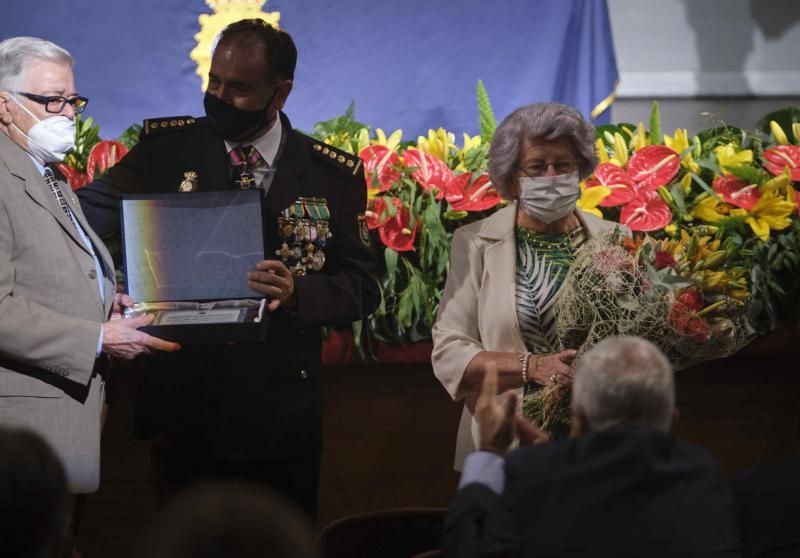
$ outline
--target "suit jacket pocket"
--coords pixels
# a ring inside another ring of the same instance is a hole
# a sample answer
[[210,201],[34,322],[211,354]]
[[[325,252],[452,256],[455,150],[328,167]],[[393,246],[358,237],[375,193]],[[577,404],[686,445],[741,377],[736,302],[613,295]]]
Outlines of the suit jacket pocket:
[[62,390],[39,379],[15,372],[7,370],[0,369],[0,397],[22,396],[27,397],[56,398],[61,398],[65,394]]

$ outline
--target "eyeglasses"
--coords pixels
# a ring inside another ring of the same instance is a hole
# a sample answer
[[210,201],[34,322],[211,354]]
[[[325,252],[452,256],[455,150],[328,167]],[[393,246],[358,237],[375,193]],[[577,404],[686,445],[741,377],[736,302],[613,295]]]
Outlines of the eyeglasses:
[[25,92],[16,92],[16,93],[45,106],[45,112],[57,114],[62,112],[68,103],[72,106],[75,113],[82,113],[88,104],[88,98],[84,97],[76,96],[69,98],[61,96],[45,96],[37,95]]
[[523,174],[530,177],[539,177],[547,174],[548,168],[552,166],[556,175],[569,174],[573,172],[577,169],[578,165],[577,161],[571,160],[565,160],[549,163],[542,161],[533,161],[522,167],[520,169]]

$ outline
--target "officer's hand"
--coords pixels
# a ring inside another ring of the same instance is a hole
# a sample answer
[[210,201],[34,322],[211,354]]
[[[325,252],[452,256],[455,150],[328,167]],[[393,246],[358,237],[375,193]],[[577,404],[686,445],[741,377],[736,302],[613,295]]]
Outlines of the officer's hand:
[[272,312],[282,305],[286,308],[291,308],[295,306],[294,279],[287,267],[280,260],[262,260],[256,264],[256,270],[248,273],[248,286],[259,293],[271,298],[267,308]]

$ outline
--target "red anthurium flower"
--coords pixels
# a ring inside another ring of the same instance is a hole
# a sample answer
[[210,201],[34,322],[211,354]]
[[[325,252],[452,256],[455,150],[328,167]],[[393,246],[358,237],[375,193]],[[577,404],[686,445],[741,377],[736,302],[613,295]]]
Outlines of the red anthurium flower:
[[85,173],[81,173],[72,167],[64,163],[56,163],[55,165],[67,180],[73,191],[74,191],[84,186],[90,182],[89,176]]
[[668,252],[660,251],[655,251],[654,264],[657,269],[662,269],[667,267],[675,268],[676,262],[672,255]]
[[790,177],[792,181],[800,181],[800,146],[790,145],[779,145],[764,151],[763,155],[765,160],[764,164],[765,168],[775,176],[779,175],[783,172],[785,167],[790,167]]
[[447,186],[445,198],[451,205],[453,210],[476,211],[484,211],[495,207],[502,199],[492,185],[487,174],[483,174],[473,179],[473,173],[467,172],[454,177]]
[[669,184],[679,171],[681,161],[679,154],[672,149],[663,145],[650,145],[640,149],[631,156],[627,166],[628,173],[637,184],[638,189],[646,191],[656,191],[660,186]]
[[383,145],[370,145],[361,150],[359,156],[363,159],[365,172],[367,179],[368,188],[375,188],[381,192],[389,190],[394,182],[400,179],[401,175],[400,171],[395,167],[400,161],[399,156],[394,151]]
[[609,163],[601,163],[595,170],[592,178],[588,179],[585,183],[585,188],[595,187],[601,185],[608,186],[613,192],[598,204],[602,207],[612,207],[622,205],[629,202],[634,196],[634,181],[626,171],[616,165]]
[[419,225],[419,220],[416,220],[413,230],[409,228],[411,217],[411,211],[401,203],[396,198],[394,202],[397,207],[397,211],[394,217],[390,218],[378,229],[380,238],[384,245],[399,252],[406,251],[413,251],[416,232]]
[[437,188],[436,199],[441,199],[445,194],[447,186],[453,178],[453,172],[444,162],[430,154],[415,148],[409,148],[404,153],[403,157],[405,165],[409,167],[418,167],[411,175],[424,190],[429,191]]
[[104,140],[93,146],[89,154],[87,161],[87,173],[90,180],[94,180],[96,173],[98,177],[103,174],[112,167],[128,153],[128,149],[121,142],[110,140]]
[[[387,207],[387,203],[385,199],[381,197],[376,197],[368,201],[367,211],[365,213],[367,226],[371,230],[381,227],[389,218],[388,214],[385,213]],[[396,206],[399,201],[397,198],[393,198]]]
[[712,187],[715,192],[721,195],[725,202],[749,210],[757,203],[761,196],[760,192],[756,184],[748,185],[747,182],[733,175],[728,174],[715,178]]
[[642,231],[646,232],[660,230],[669,224],[672,219],[672,215],[668,205],[655,192],[639,191],[634,199],[626,205],[622,207],[620,214],[620,222],[634,231]]

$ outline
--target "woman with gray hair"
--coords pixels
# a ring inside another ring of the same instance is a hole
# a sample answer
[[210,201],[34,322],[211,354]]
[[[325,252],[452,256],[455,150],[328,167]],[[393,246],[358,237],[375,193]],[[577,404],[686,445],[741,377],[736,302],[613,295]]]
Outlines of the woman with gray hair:
[[489,152],[489,175],[497,191],[512,203],[487,218],[456,230],[452,241],[451,264],[433,332],[432,364],[435,374],[453,399],[466,399],[458,436],[455,465],[459,470],[465,456],[476,448],[478,432],[473,413],[487,365],[494,362],[498,370],[498,392],[524,389],[529,392],[551,384],[571,385],[573,373],[570,365],[577,351],[561,346],[555,332],[554,304],[574,257],[590,236],[620,226],[576,209],[581,180],[590,175],[597,164],[593,128],[574,108],[558,103],[537,103],[517,109],[497,127]]

